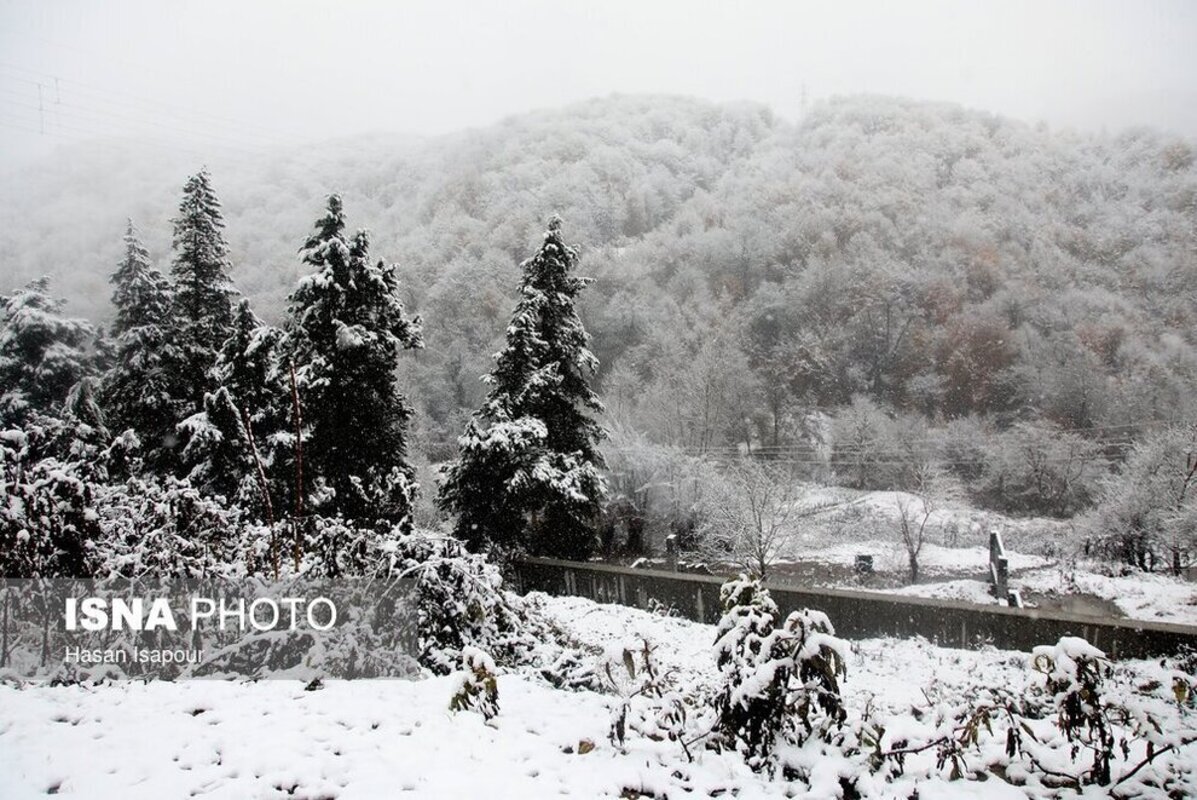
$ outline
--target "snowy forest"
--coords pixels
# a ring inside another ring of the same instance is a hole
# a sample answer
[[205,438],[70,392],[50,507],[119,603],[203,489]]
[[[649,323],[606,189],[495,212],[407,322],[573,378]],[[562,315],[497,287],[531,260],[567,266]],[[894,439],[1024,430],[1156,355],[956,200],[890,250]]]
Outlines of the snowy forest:
[[[412,583],[415,681],[339,680],[401,676],[399,647],[364,613],[315,646],[305,634],[152,633],[159,645],[205,644],[216,653],[194,666],[58,665],[50,652],[113,642],[109,635],[52,632],[43,581],[0,582],[0,791],[115,797],[382,797],[409,790],[426,797],[929,797],[1185,797],[1197,792],[1197,658],[1183,648],[1134,661],[1100,649],[1073,629],[1129,616],[1138,634],[1193,638],[1197,597],[1197,182],[1194,143],[1148,129],[1082,136],[959,107],[866,95],[823,101],[792,123],[759,106],[653,96],[613,96],[438,138],[365,136],[245,161],[223,152],[198,161],[114,140],[76,145],[9,176],[0,203],[0,577],[28,579],[198,579],[287,591],[327,578],[375,599],[398,580]],[[1064,619],[1070,633],[1021,652],[997,650],[984,629],[958,644],[886,632],[849,642],[817,607],[788,610],[774,598],[794,585],[911,595],[933,616],[940,601],[1023,606],[1007,568],[1036,607],[1088,614]],[[511,588],[534,557],[705,575],[719,606],[694,618],[653,596],[617,604]],[[1000,552],[1002,591],[974,578],[996,564]]]
[[[576,557],[661,554],[667,536],[707,560],[738,551],[727,535],[764,484],[807,482],[952,499],[1009,516],[1069,520],[1069,548],[1139,569],[1184,571],[1197,553],[1193,386],[1197,385],[1197,170],[1192,142],[1144,129],[1095,136],[1047,129],[960,107],[867,96],[824,101],[794,124],[752,104],[717,105],[672,97],[616,97],[511,118],[491,127],[432,139],[365,137],[219,169],[189,173],[178,154],[82,144],[12,176],[4,195],[0,252],[7,278],[0,352],[5,482],[10,489],[0,540],[7,574],[89,574],[119,551],[119,569],[184,569],[236,557],[251,571],[279,561],[283,540],[311,538],[300,550],[334,575],[362,553],[364,530],[452,527],[472,546]],[[746,525],[756,551],[769,524]]]

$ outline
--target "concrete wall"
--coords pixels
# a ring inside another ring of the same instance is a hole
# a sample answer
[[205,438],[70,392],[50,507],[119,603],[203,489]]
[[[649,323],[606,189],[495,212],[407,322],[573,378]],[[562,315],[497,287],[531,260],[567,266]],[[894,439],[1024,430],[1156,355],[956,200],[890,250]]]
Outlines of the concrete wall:
[[[886,636],[907,637],[922,636],[939,645],[968,648],[990,645],[1002,649],[1027,651],[1039,644],[1053,644],[1063,635],[1081,636],[1113,658],[1146,658],[1172,654],[1186,648],[1197,649],[1197,627],[1062,614],[1037,613],[1034,609],[1020,609],[835,589],[807,590],[767,585],[783,616],[802,607],[824,611],[830,618],[838,635],[850,639]],[[650,599],[675,607],[684,618],[713,624],[720,615],[719,591],[724,578],[529,557],[515,566],[520,591],[541,591],[556,595],[577,595],[597,601],[646,608]]]

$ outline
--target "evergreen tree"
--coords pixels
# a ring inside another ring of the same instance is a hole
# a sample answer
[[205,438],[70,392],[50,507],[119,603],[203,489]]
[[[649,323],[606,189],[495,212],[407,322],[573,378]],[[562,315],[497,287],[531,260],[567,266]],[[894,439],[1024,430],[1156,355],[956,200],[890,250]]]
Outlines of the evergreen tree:
[[294,366],[304,428],[302,451],[304,482],[316,501],[314,510],[351,519],[409,524],[412,499],[415,489],[414,472],[406,457],[407,427],[413,409],[396,385],[395,372],[401,350],[423,347],[420,319],[405,316],[394,267],[381,262],[370,264],[366,231],[347,237],[341,198],[331,195],[324,215],[301,251],[303,262],[312,268],[290,297],[285,352]]
[[32,282],[5,299],[0,320],[0,423],[17,424],[31,413],[56,411],[74,384],[94,370],[95,329],[86,321],[62,317],[63,302],[48,295],[49,278],[43,277]]
[[148,254],[139,239],[135,226],[129,221],[125,238],[126,254],[111,280],[115,287],[112,300],[117,312],[111,331],[115,342],[114,363],[105,376],[101,395],[109,428],[117,433],[132,429],[138,437],[146,464],[154,469],[165,470],[172,464],[177,438],[175,426],[179,412],[170,395],[174,379],[170,367],[181,359],[170,338],[173,310],[173,296],[167,279],[150,265]]
[[439,501],[444,509],[458,515],[457,534],[476,549],[490,542],[506,548],[525,546],[537,553],[581,559],[594,550],[594,525],[605,490],[597,444],[605,434],[590,414],[602,412],[602,404],[587,383],[597,368],[597,361],[587,348],[588,338],[575,309],[575,298],[590,280],[572,276],[578,253],[562,241],[560,218],[553,216],[539,253],[523,263],[519,300],[506,334],[507,346],[497,355],[495,369],[484,379],[492,386],[487,399],[459,441],[459,460],[445,468]]
[[253,502],[260,492],[250,435],[242,410],[227,387],[222,386],[205,395],[203,411],[196,413],[180,424],[179,428],[187,442],[182,454],[188,481],[206,495],[222,497],[228,502],[243,506]]
[[204,394],[214,388],[210,371],[225,340],[229,336],[233,313],[233,298],[236,293],[229,277],[228,248],[223,235],[224,223],[219,202],[212,188],[208,172],[202,171],[187,181],[174,225],[172,274],[175,282],[175,311],[180,358],[175,375],[179,382],[174,394],[176,400],[187,403],[191,412],[202,406]]
[[74,437],[74,424],[31,408],[18,425],[0,430],[0,482],[4,487],[6,501],[0,505],[0,577],[86,577],[92,574],[96,560],[96,543],[100,534],[95,512],[95,493],[97,484],[92,466],[97,455],[93,450],[80,448]]
[[279,376],[278,348],[282,332],[277,328],[267,325],[254,313],[248,299],[241,299],[234,312],[229,334],[219,351],[213,373],[215,383],[227,388],[257,426],[269,422],[264,431],[276,429],[289,416],[283,409],[290,405],[290,392],[286,381]]
[[97,496],[111,475],[112,449],[105,449],[109,439],[95,395],[97,379],[87,375],[72,385],[63,401],[50,413],[31,407],[19,422],[0,430],[0,481],[8,501],[0,504],[0,576],[27,577],[84,577],[92,575],[100,556],[98,547],[101,531],[97,514]]
[[203,411],[186,420],[182,426],[188,440],[184,455],[191,482],[207,494],[222,496],[244,508],[253,509],[262,520],[273,516],[273,509],[280,508],[291,482],[288,475],[274,474],[275,485],[262,486],[274,472],[270,467],[277,461],[284,461],[288,448],[280,446],[279,436],[290,422],[290,393],[279,379],[277,347],[281,331],[262,323],[252,310],[248,300],[242,299],[236,309],[230,333],[219,354],[211,374],[219,387],[205,395]]

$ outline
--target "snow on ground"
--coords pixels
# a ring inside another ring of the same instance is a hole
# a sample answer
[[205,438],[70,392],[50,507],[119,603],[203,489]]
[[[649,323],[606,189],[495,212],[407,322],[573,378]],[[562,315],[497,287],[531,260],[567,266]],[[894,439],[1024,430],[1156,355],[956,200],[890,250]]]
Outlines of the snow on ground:
[[982,605],[1004,604],[1004,600],[1000,600],[993,595],[987,582],[978,580],[962,579],[948,581],[916,584],[885,591],[887,593],[910,597],[920,597],[958,601]]
[[[792,542],[799,553],[805,548],[833,545],[843,541],[876,540],[892,541],[897,539],[899,521],[903,513],[921,522],[924,504],[917,495],[899,491],[863,491],[814,484],[804,485],[797,507],[804,510],[823,509],[814,515],[804,515],[796,526],[798,535]],[[927,520],[927,540],[953,547],[979,547],[987,551],[990,532],[1000,532],[1007,549],[1053,558],[1067,548],[1071,532],[1070,522],[1040,518],[1017,518],[973,507],[961,502],[933,504]]]
[[[1010,577],[1010,587],[1021,592],[1028,608],[1041,606],[1044,597],[1049,597],[1071,613],[1094,614],[1100,612],[1087,609],[1094,604],[1082,603],[1076,608],[1069,606],[1068,598],[1094,598],[1114,604],[1126,618],[1197,626],[1197,584],[1167,575],[1142,573],[1133,575],[1111,577],[1076,567],[1047,566],[1042,568],[1026,568],[1022,574]],[[853,584],[831,583],[853,589],[905,596],[951,600],[982,605],[1005,604],[1005,600],[994,596],[986,579],[953,579],[949,580],[930,580],[911,585],[878,589]],[[934,576],[936,568],[925,569],[925,573]],[[945,556],[954,552],[944,548]]]
[[[851,567],[857,555],[873,555],[875,570],[905,572],[907,568],[907,552],[898,540],[866,539],[822,546],[808,550],[801,560]],[[989,551],[987,547],[948,547],[926,541],[919,555],[920,570],[924,573],[974,571],[980,574],[989,574]],[[1042,556],[1008,552],[1010,570],[1021,570],[1047,566],[1051,561]],[[793,551],[801,551],[801,534],[795,538]]]
[[[900,539],[898,521],[904,507],[921,518],[922,502],[916,495],[893,491],[860,491],[811,484],[798,503],[805,508],[825,507],[825,511],[801,519],[787,541],[778,565],[792,565],[789,579],[802,583],[985,604],[1004,603],[989,592],[989,531],[1000,531],[1007,551],[1011,588],[1019,589],[1032,607],[1048,598],[1058,608],[1076,613],[1116,613],[1114,607],[1128,618],[1197,626],[1197,583],[1168,575],[1143,573],[1114,577],[1100,574],[1098,565],[1075,561],[1076,540],[1068,522],[1035,518],[1019,519],[965,506],[932,509],[919,559],[921,583],[902,586],[908,568],[907,553]],[[861,584],[851,570],[858,555],[872,555],[875,571],[890,577],[878,585]],[[785,568],[776,570],[774,578],[786,580]],[[833,568],[821,573],[821,564]]]
[[[626,753],[607,742],[612,696],[550,689],[518,674],[499,678],[500,713],[488,724],[477,714],[447,711],[456,682],[452,677],[417,681],[329,681],[322,690],[308,691],[295,681],[140,683],[64,687],[0,685],[0,797],[11,800],[56,794],[98,799],[225,798],[481,798],[618,797],[629,788],[672,798],[708,796],[709,791],[730,790],[739,798],[825,795],[752,773],[735,754],[696,749],[694,763],[687,763],[673,743],[630,739]],[[987,685],[1016,687],[1028,680],[1027,655],[993,650],[969,652],[934,647],[925,642],[881,639],[853,643],[843,692],[858,715],[865,708],[892,731],[920,731],[925,726],[910,714],[928,701],[924,692],[983,680]],[[714,680],[713,627],[577,598],[535,597],[531,602],[580,640],[613,652],[646,636],[656,646],[659,663],[693,686]],[[931,752],[908,758],[908,775],[882,787],[877,797],[909,797],[916,786],[919,798],[1021,798],[1027,793],[1000,780],[950,782],[938,777]]]
[[1020,576],[1011,585],[1062,595],[1087,594],[1113,602],[1129,618],[1197,626],[1197,584],[1168,575],[1141,573],[1124,576],[1106,576],[1078,567],[1033,570]]

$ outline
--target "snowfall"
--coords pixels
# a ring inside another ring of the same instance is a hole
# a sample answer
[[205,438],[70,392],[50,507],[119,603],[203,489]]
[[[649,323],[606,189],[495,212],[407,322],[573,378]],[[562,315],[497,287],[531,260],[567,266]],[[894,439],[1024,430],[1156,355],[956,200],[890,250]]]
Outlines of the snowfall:
[[[193,681],[50,686],[0,682],[0,797],[11,800],[57,794],[85,798],[162,800],[166,798],[404,798],[701,797],[725,794],[740,797],[831,797],[847,762],[830,757],[802,785],[753,773],[737,754],[695,748],[691,763],[674,742],[629,738],[621,749],[608,740],[615,696],[558,690],[524,675],[508,674],[498,678],[500,713],[487,723],[478,713],[448,710],[458,679],[328,681],[316,691],[289,679],[254,682]],[[949,696],[977,683],[1016,688],[1035,679],[1026,654],[989,649],[973,652],[935,647],[922,640],[873,639],[851,643],[843,692],[856,716],[864,709],[885,722],[891,740],[929,734],[927,718],[916,710],[927,707],[928,697]],[[662,670],[676,670],[681,684],[710,685],[715,679],[712,626],[582,599],[531,595],[529,602],[577,639],[611,653],[650,640]],[[981,779],[948,781],[931,752],[909,757],[903,777],[869,786],[869,796],[903,798],[1018,798],[1038,795],[1033,783],[1020,788],[984,772],[992,751],[971,754]],[[1123,666],[1145,679],[1167,680],[1159,663],[1138,662]],[[1191,744],[1168,756],[1194,768],[1197,746]],[[1108,796],[1093,786],[1084,797]]]

